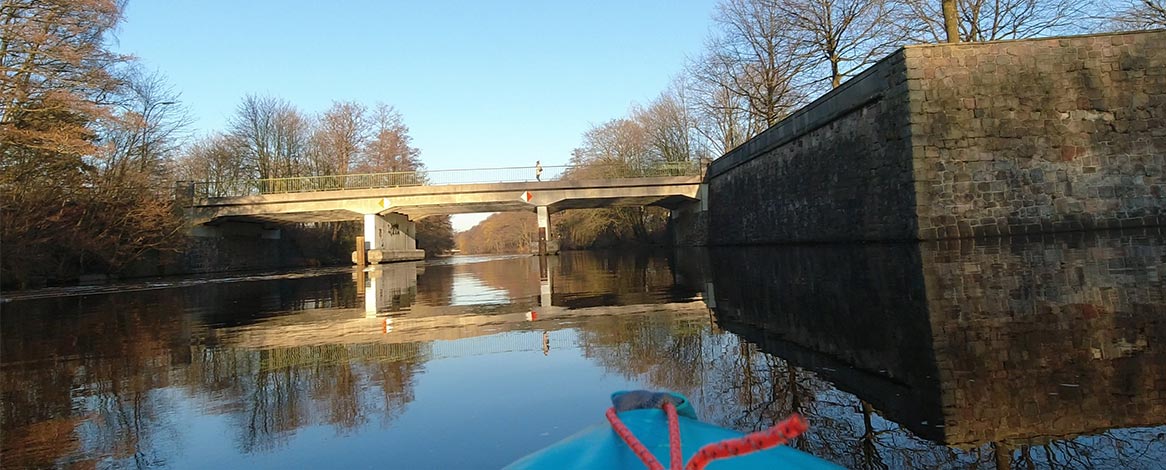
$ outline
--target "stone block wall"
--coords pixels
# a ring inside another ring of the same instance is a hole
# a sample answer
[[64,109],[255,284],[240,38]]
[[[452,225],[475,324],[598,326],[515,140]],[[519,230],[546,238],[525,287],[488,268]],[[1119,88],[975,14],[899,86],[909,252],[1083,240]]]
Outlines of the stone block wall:
[[886,58],[863,73],[712,163],[708,171],[709,193],[709,245],[721,245],[805,241],[914,239],[916,230],[913,218],[904,216],[915,209],[911,161],[905,157],[910,152],[905,55],[900,51]]
[[915,170],[919,239],[935,239],[1108,228],[1166,225],[1166,31],[971,44],[906,47],[912,153]]
[[709,216],[710,212],[706,210],[702,211],[698,209],[694,210],[673,210],[668,223],[668,228],[671,233],[669,238],[675,246],[686,246],[691,247],[708,245],[709,223]]
[[1166,225],[1166,32],[1159,31],[969,44],[907,46],[716,161],[709,167],[709,245],[818,241],[936,239]]

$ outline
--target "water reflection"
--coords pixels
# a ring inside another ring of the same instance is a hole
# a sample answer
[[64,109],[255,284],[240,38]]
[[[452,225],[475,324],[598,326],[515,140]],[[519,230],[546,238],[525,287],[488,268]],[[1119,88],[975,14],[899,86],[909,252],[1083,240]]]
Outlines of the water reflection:
[[1166,242],[1159,232],[926,245],[884,245],[730,249],[673,253],[568,253],[558,257],[464,258],[238,282],[12,301],[0,316],[3,466],[235,467],[382,466],[387,455],[404,468],[494,468],[601,420],[608,392],[626,387],[666,388],[687,394],[706,420],[742,430],[766,427],[796,410],[809,416],[814,430],[793,445],[852,468],[1021,467],[1151,467],[1166,459],[1166,322]]
[[[819,451],[853,467],[916,466],[924,458],[928,465],[992,464],[1005,468],[1015,464],[1057,467],[1130,466],[1165,458],[1162,423],[1166,423],[1166,286],[1166,247],[1159,232],[1143,232],[1116,236],[1095,233],[1047,239],[1001,239],[918,245],[881,245],[714,250],[710,270],[716,287],[717,323],[783,361],[789,375],[775,376],[769,385],[783,390],[765,398],[782,402],[778,414],[801,410],[817,418],[818,437],[841,431],[835,442],[862,442],[862,450],[823,449]],[[909,435],[952,446],[947,449],[924,442],[903,445]],[[871,410],[897,425],[877,426],[872,419]],[[842,394],[820,392],[833,388],[857,399],[835,403]],[[842,408],[861,413],[861,427]]]

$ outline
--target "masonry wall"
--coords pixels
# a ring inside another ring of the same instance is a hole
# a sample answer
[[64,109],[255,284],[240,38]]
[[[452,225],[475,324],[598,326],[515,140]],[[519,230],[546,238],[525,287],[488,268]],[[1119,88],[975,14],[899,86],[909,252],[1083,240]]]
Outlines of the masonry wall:
[[259,224],[241,223],[226,223],[220,225],[195,227],[194,232],[188,237],[186,249],[171,266],[164,266],[165,271],[153,275],[280,269],[307,267],[317,267],[323,265],[347,265],[351,262],[345,257],[352,249],[349,241],[333,241],[328,233],[300,229],[293,225],[277,226],[271,230]]
[[970,44],[911,46],[900,50],[783,121],[712,163],[709,171],[710,245],[856,240],[939,239],[1108,228],[1166,225],[1166,31]]
[[1166,225],[1166,31],[976,44],[908,47],[904,50],[907,66],[912,150],[916,175],[917,213],[920,238],[929,239],[1106,228]]
[[910,151],[905,58],[901,50],[766,131],[713,162],[709,169],[709,244],[718,245],[805,241],[913,239],[916,233],[915,221],[909,215],[915,208]]

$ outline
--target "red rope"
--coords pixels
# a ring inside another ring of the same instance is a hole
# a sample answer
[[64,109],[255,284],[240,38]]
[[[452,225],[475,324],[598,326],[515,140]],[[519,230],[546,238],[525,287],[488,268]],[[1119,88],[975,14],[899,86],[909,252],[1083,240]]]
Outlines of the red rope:
[[642,462],[646,465],[649,470],[663,470],[663,466],[660,463],[619,419],[615,411],[614,407],[607,409],[606,416],[613,429],[617,434],[629,447]]
[[685,470],[702,470],[707,464],[713,460],[733,457],[782,445],[808,429],[808,423],[800,416],[795,414],[767,430],[759,431],[737,438],[722,441],[705,445],[697,452],[689,462]]
[[[708,463],[714,460],[738,456],[782,445],[806,431],[809,425],[800,415],[795,414],[771,428],[739,437],[705,445],[697,451],[684,470],[703,470]],[[606,416],[613,429],[618,435],[650,470],[664,470],[663,466],[655,457],[621,421],[614,408],[607,409]],[[662,406],[668,418],[670,455],[670,470],[681,470],[683,463],[679,422],[675,406],[669,402],[664,402]]]
[[678,416],[677,415],[677,410],[672,403],[666,401],[662,405],[667,416],[669,429],[670,453],[671,462],[669,467],[673,470],[681,470],[683,466],[683,460]]

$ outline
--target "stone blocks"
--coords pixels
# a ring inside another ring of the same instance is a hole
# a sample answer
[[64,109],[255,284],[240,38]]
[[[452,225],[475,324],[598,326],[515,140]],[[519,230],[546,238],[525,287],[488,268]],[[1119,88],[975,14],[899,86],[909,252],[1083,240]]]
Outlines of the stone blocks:
[[1166,225],[1166,45],[1166,32],[1149,32],[957,45],[915,46],[904,49],[909,82],[916,82],[909,97],[915,167],[925,170],[914,175],[920,202],[916,208],[919,239],[936,239]]
[[969,44],[910,46],[900,50],[713,163],[710,169],[710,244],[861,240],[940,239],[1166,225],[1166,32],[1158,31]]

